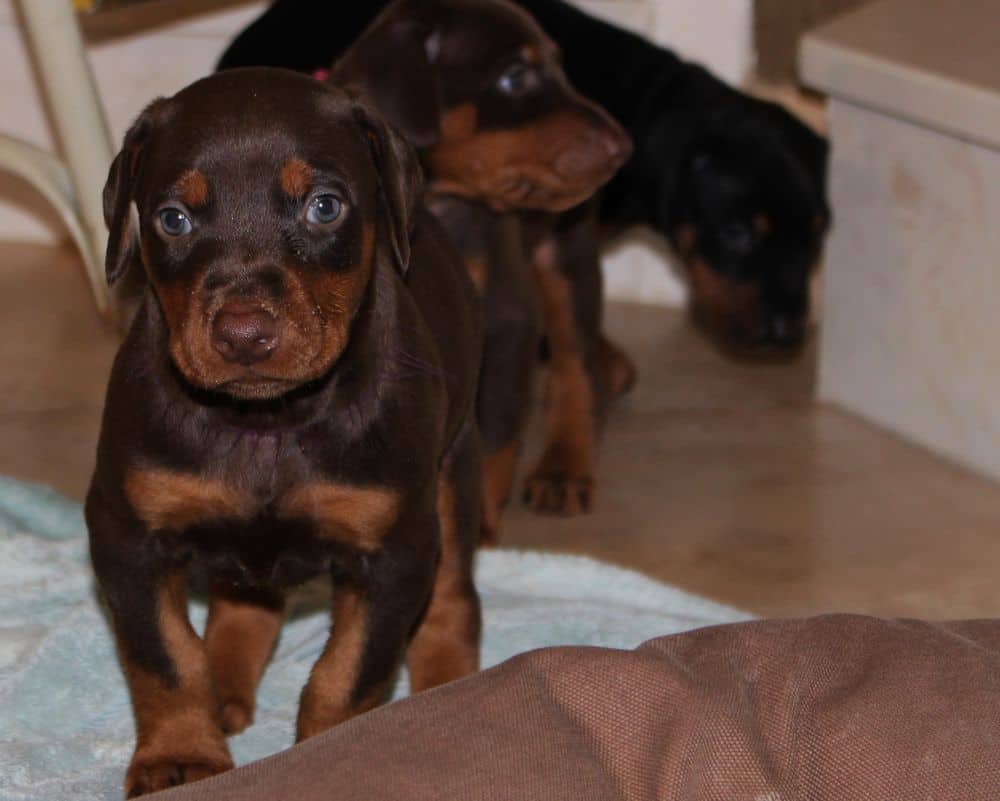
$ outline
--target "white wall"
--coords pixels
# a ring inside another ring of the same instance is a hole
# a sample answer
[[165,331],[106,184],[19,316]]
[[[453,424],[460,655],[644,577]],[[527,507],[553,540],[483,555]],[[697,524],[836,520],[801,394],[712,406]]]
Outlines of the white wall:
[[752,30],[753,22],[753,0],[657,0],[656,4],[656,40],[690,59],[702,63],[723,79],[734,84],[743,85],[753,69],[755,61]]
[[[228,40],[267,5],[261,0],[161,0],[103,17],[89,46],[91,59],[115,141],[119,141],[129,123],[153,96],[172,93],[210,71]],[[751,66],[751,0],[580,0],[592,12],[621,23],[702,62],[730,81],[741,82]],[[24,38],[17,24],[15,0],[0,0],[0,124],[5,132],[51,149],[55,149]],[[675,305],[683,301],[684,287],[664,265],[665,251],[648,237],[618,246],[609,257],[608,290],[614,297]],[[66,238],[58,220],[32,188],[0,172],[0,239],[52,242]],[[146,27],[151,13],[168,19],[134,33],[108,35],[108,27],[134,27],[137,19]],[[169,21],[169,10],[177,6],[187,12],[180,22]],[[192,15],[190,9],[217,8]]]
[[732,83],[742,84],[754,65],[752,36],[753,0],[573,0],[596,15],[630,28],[680,53],[683,57],[703,63],[719,76]]

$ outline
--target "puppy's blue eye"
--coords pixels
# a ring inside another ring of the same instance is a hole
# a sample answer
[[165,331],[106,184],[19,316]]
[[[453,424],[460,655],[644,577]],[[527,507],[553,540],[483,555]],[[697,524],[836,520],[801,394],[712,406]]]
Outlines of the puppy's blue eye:
[[537,68],[522,61],[518,61],[508,67],[498,80],[497,86],[503,94],[514,97],[525,95],[537,89],[541,81],[541,75]]
[[189,234],[192,230],[192,223],[186,214],[179,209],[171,207],[163,209],[159,213],[159,219],[160,225],[164,233],[172,237],[177,237]]
[[342,216],[343,204],[339,198],[331,194],[324,194],[316,197],[311,200],[308,207],[306,217],[309,222],[318,225],[328,225],[337,221]]

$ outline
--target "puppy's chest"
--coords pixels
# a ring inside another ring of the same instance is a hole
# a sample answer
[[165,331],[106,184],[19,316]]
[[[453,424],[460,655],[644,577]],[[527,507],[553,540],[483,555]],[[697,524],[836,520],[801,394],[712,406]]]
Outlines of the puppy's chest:
[[135,465],[126,472],[125,491],[134,513],[150,531],[157,532],[167,547],[208,556],[214,562],[229,563],[246,578],[265,580],[295,562],[321,569],[331,553],[347,549],[374,552],[400,513],[401,499],[399,491],[355,476],[325,477],[302,452],[268,442],[246,441],[228,453],[218,454],[194,470]]

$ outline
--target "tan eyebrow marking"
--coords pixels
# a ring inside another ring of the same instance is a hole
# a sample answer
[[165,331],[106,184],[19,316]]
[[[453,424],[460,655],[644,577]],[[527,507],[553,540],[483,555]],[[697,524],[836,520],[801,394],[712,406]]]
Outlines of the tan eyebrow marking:
[[314,174],[313,170],[306,162],[299,158],[292,158],[285,162],[281,170],[280,183],[282,190],[292,198],[303,198],[311,186]]
[[540,64],[544,59],[544,52],[542,47],[533,44],[523,46],[520,52],[523,59],[530,64],[535,65]]
[[209,189],[207,178],[197,169],[190,169],[179,178],[175,185],[175,189],[178,193],[181,200],[190,208],[197,208],[203,206],[208,201]]

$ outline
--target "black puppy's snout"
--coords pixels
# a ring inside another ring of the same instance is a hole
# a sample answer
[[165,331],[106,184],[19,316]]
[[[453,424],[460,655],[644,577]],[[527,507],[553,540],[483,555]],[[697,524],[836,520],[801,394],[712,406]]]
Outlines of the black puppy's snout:
[[214,347],[226,361],[248,366],[267,360],[277,347],[278,339],[278,324],[276,318],[264,309],[223,308],[216,316],[212,325],[212,343]]

